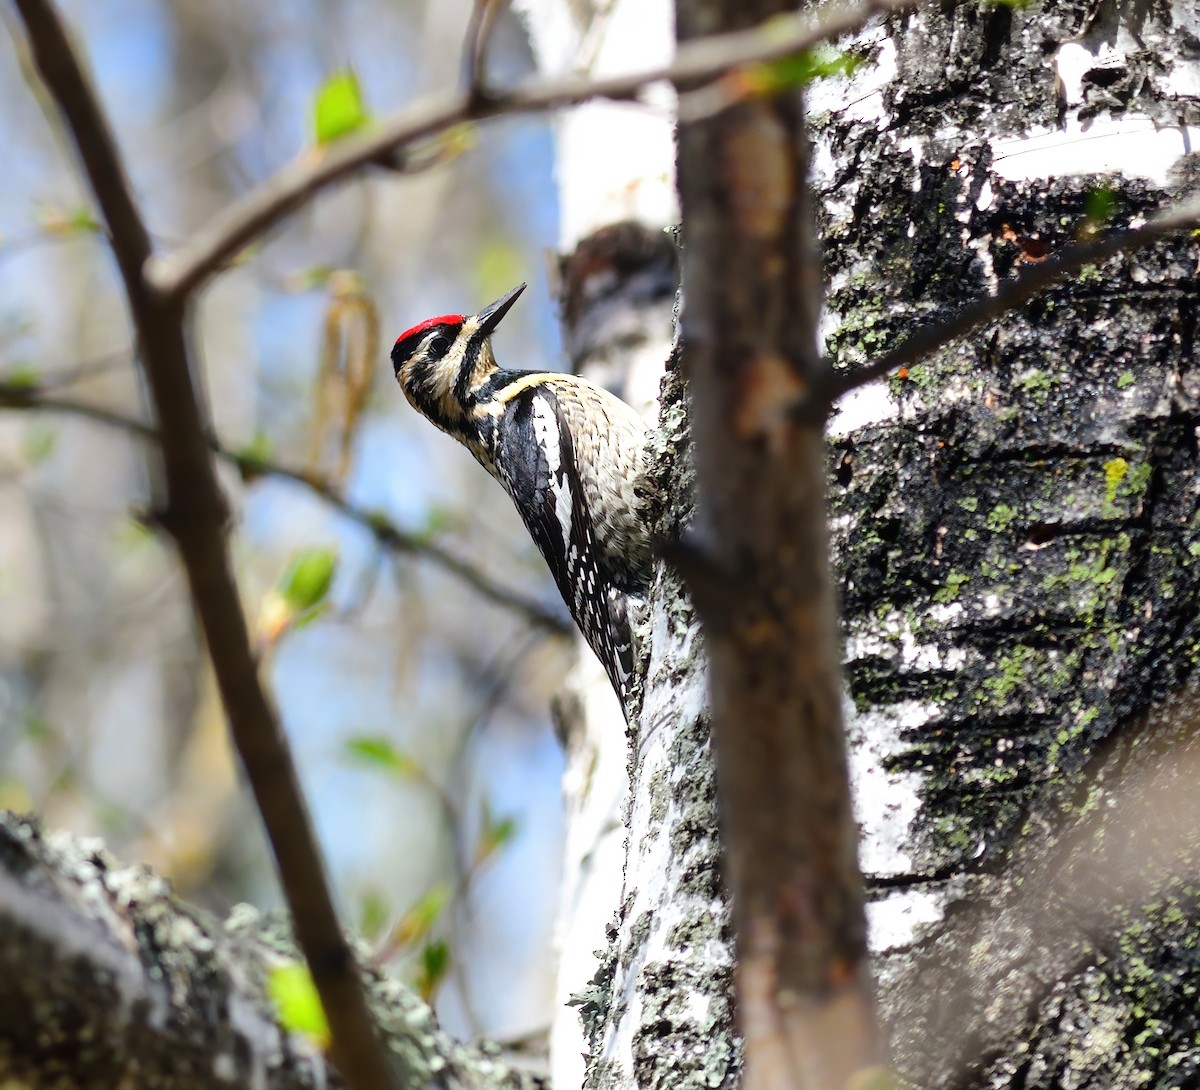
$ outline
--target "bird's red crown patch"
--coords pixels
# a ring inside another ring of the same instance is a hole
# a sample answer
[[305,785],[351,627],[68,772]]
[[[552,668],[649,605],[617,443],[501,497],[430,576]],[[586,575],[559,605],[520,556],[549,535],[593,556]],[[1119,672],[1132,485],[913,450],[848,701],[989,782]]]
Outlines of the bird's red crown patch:
[[462,324],[464,315],[458,314],[448,314],[430,318],[407,330],[397,338],[396,344],[436,326],[446,324]]

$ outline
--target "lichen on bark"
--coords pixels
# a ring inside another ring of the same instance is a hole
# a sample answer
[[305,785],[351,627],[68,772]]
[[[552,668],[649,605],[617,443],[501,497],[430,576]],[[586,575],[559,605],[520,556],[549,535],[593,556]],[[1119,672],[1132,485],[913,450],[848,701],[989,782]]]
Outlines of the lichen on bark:
[[[145,867],[120,865],[99,842],[43,830],[35,821],[10,814],[0,816],[0,1084],[10,1080],[34,1090],[44,1087],[110,1087],[120,1085],[135,1071],[138,1087],[205,1090],[239,1084],[301,1090],[342,1085],[319,1044],[282,1026],[266,984],[273,968],[301,961],[285,922],[241,905],[224,924],[172,897],[168,883]],[[441,1031],[428,1005],[398,982],[372,970],[366,974],[371,1011],[392,1055],[405,1071],[419,1072],[425,1086],[464,1090],[538,1090],[543,1082],[503,1061],[496,1046],[456,1044]]]
[[[877,903],[922,901],[933,913],[878,959],[885,1011],[894,1024],[898,1067],[925,1086],[1171,1085],[1194,1060],[1188,928],[1165,926],[1157,902],[1169,899],[1172,916],[1195,922],[1195,896],[1173,888],[1193,863],[1184,846],[1136,899],[1091,916],[1086,936],[1025,918],[1035,891],[1057,880],[1055,844],[1086,827],[1088,813],[1117,805],[1132,765],[1129,753],[1146,732],[1174,729],[1149,714],[1194,685],[1200,633],[1200,452],[1200,372],[1196,349],[1196,241],[1181,238],[1078,274],[1031,305],[844,404],[833,420],[830,459],[831,521],[840,574],[849,689],[857,711],[851,726],[878,755],[873,790],[907,796],[890,826],[884,797],[870,798],[883,844],[865,843]],[[831,353],[846,368],[876,357],[917,325],[936,320],[1091,230],[1134,224],[1194,185],[1195,166],[1184,159],[1166,184],[1113,174],[1012,179],[996,165],[1001,141],[1060,122],[1065,107],[1046,59],[1063,45],[1116,31],[1116,13],[1048,2],[1019,9],[928,9],[864,35],[864,53],[896,65],[871,124],[834,110],[817,119]],[[1094,118],[1131,112],[1194,122],[1196,102],[1163,105],[1160,75],[1172,58],[1172,11],[1140,14],[1147,49],[1121,71],[1145,71],[1155,48],[1163,67],[1140,81],[1119,76],[1079,109]],[[940,973],[957,960],[977,975],[949,1013],[935,1003]],[[1112,1046],[1105,1067],[1088,1035],[1092,1028]],[[1165,747],[1147,765],[1174,759]],[[1064,905],[1083,911],[1063,888]]]

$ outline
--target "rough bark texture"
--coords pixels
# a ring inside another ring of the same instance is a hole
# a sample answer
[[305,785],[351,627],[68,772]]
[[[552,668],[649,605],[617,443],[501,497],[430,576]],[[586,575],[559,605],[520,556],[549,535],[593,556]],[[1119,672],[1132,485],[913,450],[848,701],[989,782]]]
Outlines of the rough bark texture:
[[[631,731],[628,861],[621,902],[597,976],[579,998],[590,1050],[587,1087],[736,1087],[740,1064],[732,1008],[732,951],[727,909],[721,890],[714,771],[709,745],[703,649],[696,618],[676,575],[660,565],[645,629],[649,654],[646,689],[639,722]],[[674,359],[663,384],[663,429],[655,445],[652,475],[665,494],[674,497],[661,528],[669,531],[688,518],[694,485],[681,374]]]
[[[735,1087],[738,1070],[730,991],[732,960],[729,949],[727,912],[720,893],[713,769],[709,753],[702,651],[696,618],[675,576],[662,566],[652,593],[641,642],[647,659],[645,691],[633,699],[641,711],[629,731],[628,766],[629,794],[621,812],[628,832],[623,882],[596,976],[576,997],[589,1055],[586,1083],[588,1087]],[[564,317],[568,347],[577,366],[592,368],[613,356],[655,350],[660,362],[669,349],[677,281],[674,241],[665,233],[628,223],[609,228],[583,243],[564,264]],[[665,540],[689,519],[693,483],[682,378],[673,359],[662,387],[662,428],[653,440],[650,476],[655,490],[674,501],[666,505],[658,532]],[[587,800],[587,783],[569,793],[576,803]],[[586,736],[572,735],[568,747],[586,744]]]
[[[840,567],[849,677],[868,870],[883,993],[899,1069],[922,1086],[1184,1086],[1196,1079],[1195,848],[1167,818],[1191,810],[1173,801],[1155,821],[1153,784],[1191,751],[1190,700],[1144,716],[1191,681],[1200,646],[1200,473],[1195,240],[1186,238],[1088,271],[1011,319],[847,403],[832,425],[832,526]],[[1178,195],[1195,168],[1184,158],[1164,184],[1114,175],[1012,178],[1013,141],[1035,130],[1135,115],[1196,124],[1197,97],[1165,91],[1194,17],[1175,11],[1036,3],[1026,8],[927,10],[863,38],[869,62],[857,87],[817,123],[833,353],[847,366],[873,357],[912,326],[935,318],[1074,239],[1099,201],[1119,227]],[[1064,87],[1062,57],[1081,40],[1095,60],[1076,88]],[[1140,174],[1146,164],[1131,152],[1121,166]]]
[[[1196,243],[1186,239],[1088,271],[1023,314],[845,403],[833,421],[829,455],[832,536],[844,607],[852,753],[879,981],[900,1071],[927,1087],[1191,1086],[1197,1082],[1196,864],[1191,799],[1195,712],[1189,686],[1200,651],[1200,553]],[[1101,179],[1112,188],[1117,226],[1195,186],[1194,159],[1182,159],[1165,185],[1114,176],[1013,180],[994,168],[1008,138],[1127,106],[1163,122],[1200,120],[1196,96],[1163,93],[1196,28],[1176,9],[1125,13],[1070,4],[1024,10],[965,8],[889,22],[860,38],[868,66],[815,120],[829,296],[829,348],[846,366],[873,358],[909,328],[939,316],[1076,236]],[[719,906],[695,915],[697,942],[674,944],[671,978],[701,986],[702,1010],[729,1009],[716,968],[730,959],[714,868],[712,777],[698,696],[705,680],[702,650],[680,585],[664,576],[654,601],[653,650],[639,740],[686,722],[669,749],[681,759],[657,781],[667,800],[652,811],[677,860],[706,858],[686,872]],[[631,1085],[618,1050],[600,1048],[636,972],[638,943],[619,932],[592,994],[593,1085]],[[663,486],[684,523],[690,500],[684,393],[675,371],[664,389]],[[1087,36],[1125,43],[1125,59],[1084,76],[1082,100],[1064,103],[1046,56]],[[669,1040],[695,1040],[678,998],[656,1041],[659,1059],[641,1073],[654,1086],[672,1079]],[[716,1028],[715,1055],[737,1054],[728,1021]],[[634,793],[646,788],[640,749],[634,749]],[[655,840],[634,824],[632,852]],[[704,1077],[699,1064],[681,1074],[684,1083]]]
[[[121,1085],[178,1090],[248,1086],[282,1088],[340,1087],[342,1081],[317,1047],[281,1027],[265,990],[271,968],[300,962],[290,934],[245,905],[222,924],[172,898],[166,883],[144,867],[122,867],[98,843],[42,831],[35,822],[0,814],[0,1084],[17,1083],[32,1090],[62,1086],[108,1088]],[[390,1051],[428,1087],[533,1090],[543,1084],[501,1061],[498,1049],[454,1044],[438,1028],[429,1007],[397,983],[368,974],[369,1000]]]

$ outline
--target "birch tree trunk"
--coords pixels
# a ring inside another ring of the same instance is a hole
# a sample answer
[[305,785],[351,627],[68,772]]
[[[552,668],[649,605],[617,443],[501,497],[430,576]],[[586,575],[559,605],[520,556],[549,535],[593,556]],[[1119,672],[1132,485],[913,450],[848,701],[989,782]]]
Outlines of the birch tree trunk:
[[[844,403],[832,426],[833,531],[839,556],[863,842],[861,860],[874,886],[873,939],[898,1068],[923,1086],[1183,1085],[1196,1079],[1195,962],[1186,936],[1195,914],[1193,804],[1170,784],[1188,772],[1193,719],[1189,697],[1197,646],[1197,389],[1195,239],[1184,239],[1086,271],[1027,309]],[[819,188],[823,200],[831,351],[847,366],[877,355],[902,333],[980,295],[1100,224],[1130,225],[1194,187],[1200,81],[1191,8],[1046,5],[922,11],[863,36],[868,61],[850,88],[817,92]]]
[[[704,703],[702,674],[683,692],[661,685],[647,688],[645,706],[628,731],[604,674],[581,643],[581,662],[557,711],[568,758],[564,781],[568,823],[559,933],[559,1000],[551,1036],[552,1082],[563,1087],[650,1084],[689,1054],[704,1067],[727,1062],[711,1045],[711,1033],[727,1033],[726,963],[710,988],[719,1006],[704,1011],[685,1041],[664,1012],[681,1002],[670,933],[717,906],[715,840],[700,848],[704,890],[698,896],[680,888],[679,863],[655,816],[675,791],[667,782],[680,771],[680,758],[669,747],[686,744],[699,773],[703,804],[711,807],[711,771],[700,716]],[[561,290],[564,344],[572,365],[633,403],[652,425],[657,422],[659,385],[671,346],[677,282],[675,243],[665,228],[677,222],[670,93],[651,94],[652,108],[594,102],[559,117],[556,177],[560,194]],[[672,9],[666,0],[565,5],[553,0],[524,0],[519,4],[544,75],[581,70],[597,77],[667,62],[673,49]],[[659,632],[667,618],[656,609],[645,628],[647,649],[668,645]],[[694,629],[690,615],[674,623]],[[688,996],[682,1006],[704,1007]]]
[[[1086,272],[1025,312],[845,401],[832,421],[830,451],[831,522],[842,591],[853,769],[878,981],[900,1071],[925,1085],[1186,1085],[1195,1068],[1195,960],[1188,951],[1195,904],[1188,839],[1192,664],[1197,650],[1195,242],[1181,241]],[[828,282],[827,347],[845,367],[874,358],[907,331],[942,317],[1103,221],[1129,226],[1194,185],[1200,70],[1185,44],[1196,36],[1195,16],[1180,5],[1156,13],[1037,4],[1025,10],[958,8],[879,23],[855,43],[867,61],[853,79],[810,89]],[[737,1066],[728,991],[731,957],[719,884],[702,660],[694,617],[672,574],[661,572],[652,602],[645,702],[634,738],[626,895],[584,1010],[590,1045],[589,1085],[640,1086],[662,1078],[732,1084]],[[691,483],[683,389],[669,376],[656,474],[676,505],[665,522],[687,521]],[[629,875],[658,875],[653,888]]]

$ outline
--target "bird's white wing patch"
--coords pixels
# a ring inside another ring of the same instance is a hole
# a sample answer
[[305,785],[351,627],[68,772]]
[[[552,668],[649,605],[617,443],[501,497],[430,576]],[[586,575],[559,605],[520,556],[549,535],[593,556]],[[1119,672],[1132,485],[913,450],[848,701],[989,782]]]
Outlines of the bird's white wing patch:
[[537,396],[532,402],[533,425],[538,444],[546,459],[550,488],[554,497],[556,519],[562,530],[564,552],[569,554],[571,546],[572,512],[572,497],[568,481],[561,463],[559,423],[553,407],[547,399]]

